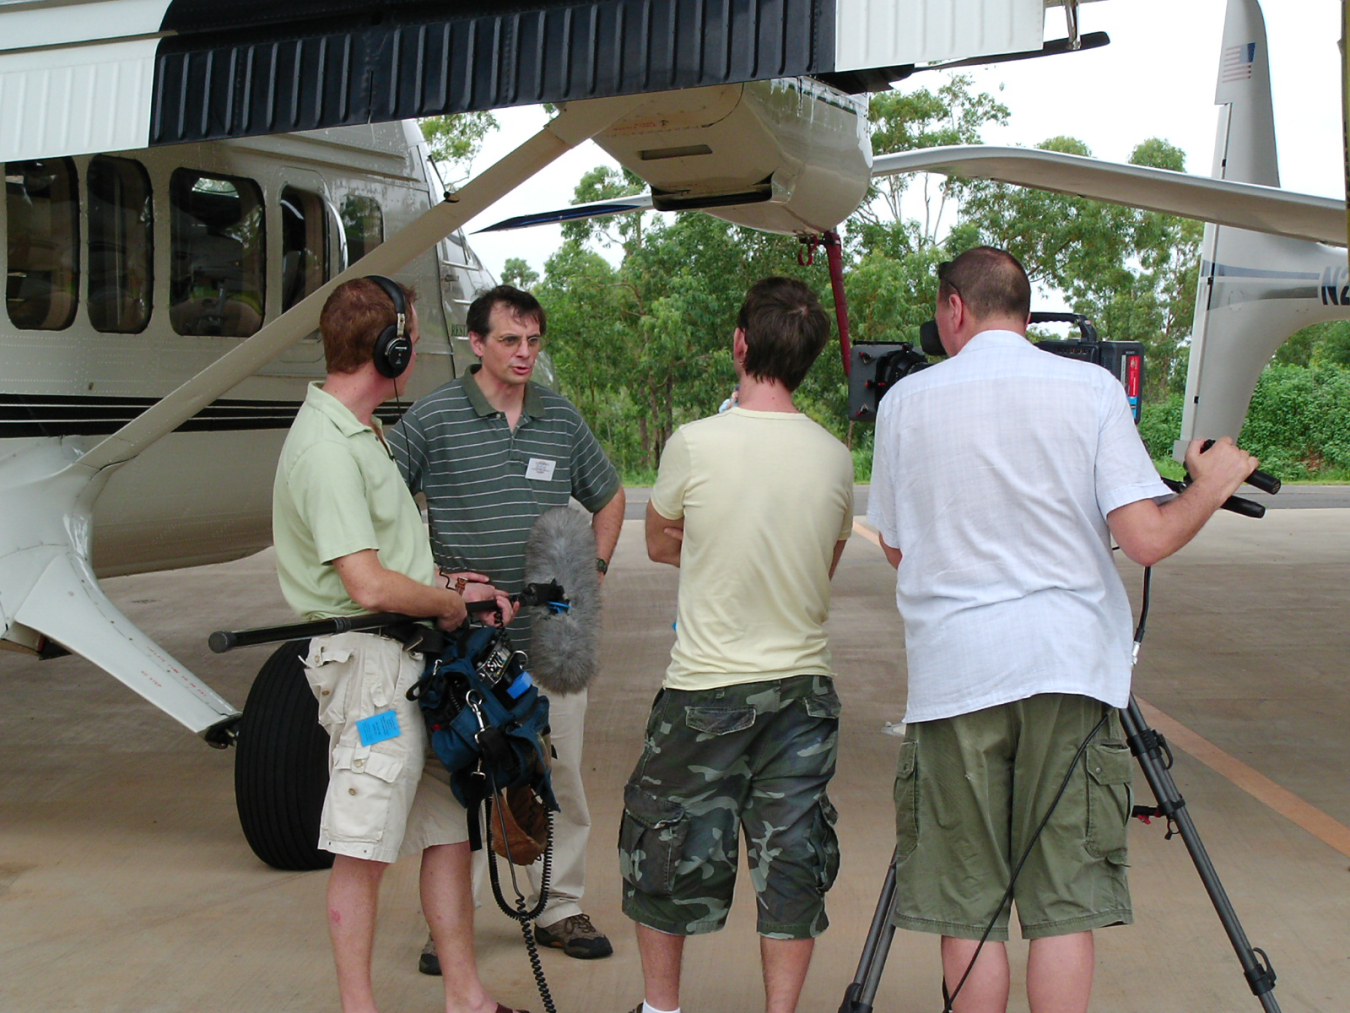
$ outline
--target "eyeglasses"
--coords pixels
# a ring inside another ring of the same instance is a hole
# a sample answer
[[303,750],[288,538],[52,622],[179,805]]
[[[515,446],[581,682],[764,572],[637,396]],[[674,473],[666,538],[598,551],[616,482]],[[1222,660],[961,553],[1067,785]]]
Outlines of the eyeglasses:
[[525,340],[530,351],[539,351],[544,345],[542,337],[538,335],[530,336],[527,340],[517,333],[509,335],[494,335],[490,338],[504,348],[513,352],[520,348],[522,340]]

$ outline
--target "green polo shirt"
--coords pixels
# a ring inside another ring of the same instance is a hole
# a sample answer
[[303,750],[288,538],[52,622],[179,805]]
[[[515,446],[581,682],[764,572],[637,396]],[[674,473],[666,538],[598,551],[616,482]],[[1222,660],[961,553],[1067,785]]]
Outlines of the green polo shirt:
[[[426,494],[433,550],[437,563],[448,572],[467,570],[487,574],[496,586],[513,593],[524,583],[524,546],[534,521],[545,511],[575,498],[592,514],[606,506],[621,486],[620,477],[575,406],[567,399],[533,383],[527,385],[521,416],[513,432],[505,417],[490,404],[475,380],[476,365],[470,372],[416,401],[389,433],[389,441],[410,490]],[[511,628],[522,633],[528,617],[523,616]]]
[[377,549],[382,565],[427,585],[435,584],[435,566],[419,511],[391,455],[378,434],[380,422],[373,418],[374,429],[361,423],[346,406],[313,382],[282,448],[274,485],[273,530],[280,587],[291,608],[310,619],[359,614],[365,611],[351,599],[331,561],[367,549]]

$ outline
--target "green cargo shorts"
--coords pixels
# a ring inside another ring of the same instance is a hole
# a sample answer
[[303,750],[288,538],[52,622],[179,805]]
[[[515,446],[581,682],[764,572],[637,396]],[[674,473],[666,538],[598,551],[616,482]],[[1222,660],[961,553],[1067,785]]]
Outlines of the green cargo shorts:
[[825,792],[835,768],[840,703],[829,676],[799,676],[703,691],[664,690],[656,697],[648,723],[643,752],[627,785],[619,841],[620,869],[624,884],[623,912],[639,923],[668,934],[688,935],[720,930],[729,912],[738,865],[738,837],[744,831],[749,868],[757,899],[759,935],[779,939],[814,938],[828,926],[823,899],[838,873],[839,854],[834,825],[837,815]]
[[[964,715],[910,725],[901,749],[894,792],[897,827],[897,893],[891,921],[898,927],[969,939],[980,939],[1006,891],[1012,871],[1058,790],[1079,747],[1103,715],[1104,703],[1077,695],[1045,694]],[[1126,829],[1131,810],[1132,758],[1123,738],[1118,710],[1109,707],[1110,715],[1077,762],[1069,784],[1018,877],[1013,897],[1024,939],[1056,936],[1133,921],[1126,877]],[[990,940],[1007,940],[1009,911],[1000,910]]]

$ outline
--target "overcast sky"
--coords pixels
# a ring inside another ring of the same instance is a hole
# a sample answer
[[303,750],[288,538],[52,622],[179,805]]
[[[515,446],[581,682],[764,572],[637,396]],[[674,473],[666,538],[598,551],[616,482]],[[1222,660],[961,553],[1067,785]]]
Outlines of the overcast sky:
[[[1080,7],[1080,31],[1108,31],[1112,44],[1099,50],[971,70],[978,88],[994,92],[1011,110],[1009,127],[990,130],[984,139],[989,143],[1030,145],[1064,133],[1085,140],[1097,157],[1124,162],[1137,142],[1158,136],[1185,150],[1189,172],[1209,174],[1218,113],[1213,101],[1226,0],[1099,0]],[[1328,196],[1344,196],[1341,141],[1339,40],[1341,0],[1266,0],[1265,9],[1281,182],[1286,189]],[[590,142],[564,157],[468,224],[468,232],[514,215],[565,207],[582,172],[611,160]],[[561,242],[561,228],[550,226],[499,234],[470,235],[470,244],[496,276],[509,256],[523,257],[542,275],[545,262]],[[541,127],[546,118],[539,106],[497,111],[502,129],[488,140],[475,168],[482,170]],[[1053,8],[1046,11],[1046,39],[1065,36],[1063,11]],[[919,74],[899,87],[937,87],[937,74]]]

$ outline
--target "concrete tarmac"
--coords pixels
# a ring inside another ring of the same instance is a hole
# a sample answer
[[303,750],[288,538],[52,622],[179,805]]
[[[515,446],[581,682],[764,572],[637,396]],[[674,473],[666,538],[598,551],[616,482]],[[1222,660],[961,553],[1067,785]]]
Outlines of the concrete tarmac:
[[[79,657],[39,661],[0,653],[0,1013],[177,1013],[181,1011],[322,1011],[338,1009],[323,911],[326,873],[279,873],[260,864],[243,840],[233,807],[233,753],[213,750]],[[1137,694],[1175,744],[1175,777],[1252,942],[1268,951],[1280,976],[1275,994],[1284,1010],[1341,1013],[1350,1006],[1350,688],[1345,675],[1350,652],[1350,509],[1276,510],[1261,522],[1222,514],[1185,550],[1156,569],[1149,629],[1136,679]],[[800,1008],[811,1013],[835,1011],[854,972],[892,847],[891,784],[897,741],[883,729],[904,714],[904,636],[893,605],[893,574],[873,543],[854,536],[837,573],[831,635],[844,710],[839,771],[830,792],[840,812],[843,870],[828,900],[832,928],[821,938]],[[645,560],[640,521],[630,520],[605,587],[604,667],[591,692],[586,768],[593,821],[585,908],[616,944],[613,958],[585,963],[545,950],[544,965],[561,1013],[622,1013],[641,1000],[641,975],[631,929],[622,914],[615,849],[622,785],[638,754],[646,710],[660,682],[671,642],[677,572]],[[1217,1013],[1258,1009],[1181,841],[1155,824],[1131,826],[1131,856],[1136,925],[1099,931],[1096,1011]],[[213,656],[205,645],[209,631],[287,621],[268,552],[229,564],[109,580],[108,591],[133,620],[222,694],[240,705],[269,647]],[[763,1008],[752,898],[744,882],[725,931],[689,941],[682,1006],[691,1013],[729,1013]],[[442,1009],[439,983],[414,969],[425,931],[419,915],[416,861],[403,861],[386,875],[375,958],[377,996],[386,1012]],[[488,900],[477,918],[482,977],[502,1002],[540,1011],[519,932]],[[896,937],[876,1006],[879,1012],[940,1010],[936,938],[900,932]],[[1026,1010],[1020,967],[1026,946],[1015,940],[1012,1010]],[[1141,570],[1121,561],[1136,606]],[[1136,797],[1150,801],[1142,776],[1136,776]]]

